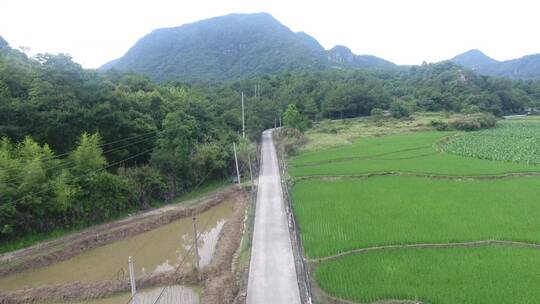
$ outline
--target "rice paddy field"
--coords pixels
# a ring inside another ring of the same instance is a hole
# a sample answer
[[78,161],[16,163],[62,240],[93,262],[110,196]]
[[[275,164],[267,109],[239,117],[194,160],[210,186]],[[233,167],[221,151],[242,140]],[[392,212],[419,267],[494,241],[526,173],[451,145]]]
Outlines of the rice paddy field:
[[[316,149],[307,149],[289,160],[289,172],[294,182],[291,193],[295,215],[300,229],[302,243],[316,287],[316,302],[324,303],[331,299],[340,299],[361,303],[392,301],[431,303],[540,303],[540,201],[540,164],[539,160],[540,120],[522,119],[500,122],[495,129],[464,133],[424,130],[397,132],[389,132],[390,135],[361,137],[350,144]],[[313,142],[310,147],[325,146]]]

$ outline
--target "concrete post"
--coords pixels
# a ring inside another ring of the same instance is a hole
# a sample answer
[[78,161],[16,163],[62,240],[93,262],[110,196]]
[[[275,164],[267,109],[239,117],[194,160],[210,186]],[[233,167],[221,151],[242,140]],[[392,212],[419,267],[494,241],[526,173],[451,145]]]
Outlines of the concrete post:
[[128,266],[130,278],[131,291],[132,297],[132,302],[133,304],[137,304],[138,303],[136,295],[137,291],[136,290],[136,285],[134,268],[134,264],[132,256],[129,256],[128,259]]

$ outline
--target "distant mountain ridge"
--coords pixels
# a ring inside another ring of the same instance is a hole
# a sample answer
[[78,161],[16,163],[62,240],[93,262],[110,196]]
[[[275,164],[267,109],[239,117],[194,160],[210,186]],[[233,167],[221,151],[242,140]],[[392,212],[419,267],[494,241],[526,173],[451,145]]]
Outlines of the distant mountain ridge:
[[491,58],[478,50],[474,49],[461,54],[451,59],[450,61],[463,66],[483,75],[503,77],[514,79],[540,79],[540,54],[529,55],[516,59],[501,61]]
[[120,70],[129,70],[146,75],[159,81],[175,78],[201,80],[228,80],[289,70],[317,70],[334,67],[345,68],[396,68],[395,64],[374,56],[355,56],[348,48],[340,46],[327,51],[319,43],[316,39],[303,32],[293,32],[267,13],[257,13],[255,14],[234,14],[212,18],[172,28],[157,29],[142,38],[122,57],[105,64],[100,68],[106,70],[112,68]]

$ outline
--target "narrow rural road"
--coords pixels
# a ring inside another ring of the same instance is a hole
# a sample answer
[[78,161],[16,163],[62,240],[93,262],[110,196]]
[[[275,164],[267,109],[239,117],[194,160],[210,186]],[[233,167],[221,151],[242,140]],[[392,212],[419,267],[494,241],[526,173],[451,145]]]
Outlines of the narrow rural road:
[[259,179],[251,257],[247,295],[247,304],[301,304],[293,254],[286,213],[282,193],[281,181],[276,151],[272,138],[272,130],[265,130],[262,137],[262,161]]

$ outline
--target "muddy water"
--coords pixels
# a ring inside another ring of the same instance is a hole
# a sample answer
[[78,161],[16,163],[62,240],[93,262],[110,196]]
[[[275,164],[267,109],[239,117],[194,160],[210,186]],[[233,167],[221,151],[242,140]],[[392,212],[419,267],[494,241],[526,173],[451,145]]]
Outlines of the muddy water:
[[[64,261],[41,268],[32,269],[5,277],[0,279],[0,290],[12,290],[30,286],[34,287],[61,283],[84,282],[128,278],[127,267],[128,256],[133,256],[136,276],[141,276],[175,269],[181,261],[186,259],[182,267],[192,267],[194,259],[193,251],[188,257],[188,252],[193,240],[192,219],[188,217],[162,226],[150,231],[121,240],[90,250]],[[220,204],[197,216],[197,226],[201,235],[198,244],[201,267],[207,265],[211,260],[219,234],[226,220],[232,214],[232,203],[227,201]],[[206,229],[202,229],[207,222]]]
[[[178,303],[187,304],[199,304],[199,293],[197,292],[197,288],[191,288],[178,285],[174,285],[172,286],[168,286],[157,303],[160,304],[174,304]],[[101,299],[74,303],[77,304],[115,304],[122,303],[120,304],[128,303],[131,297],[131,293],[124,293],[103,299]],[[154,302],[158,297],[163,287],[157,287],[159,288],[146,289],[138,292],[137,297],[137,304],[154,304]]]

